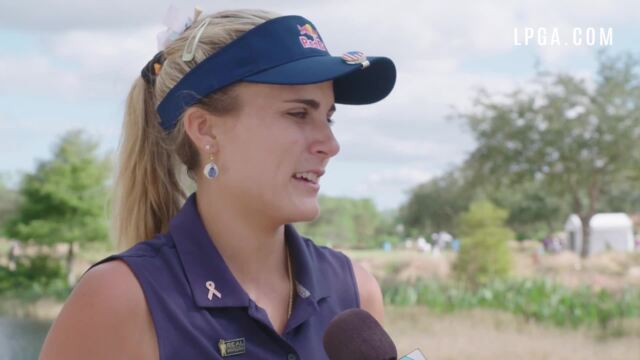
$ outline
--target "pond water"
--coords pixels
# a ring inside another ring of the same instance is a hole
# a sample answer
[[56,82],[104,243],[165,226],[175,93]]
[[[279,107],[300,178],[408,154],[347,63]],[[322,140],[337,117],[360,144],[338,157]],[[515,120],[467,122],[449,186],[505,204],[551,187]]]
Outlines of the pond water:
[[5,360],[18,360],[37,359],[51,322],[45,322],[32,320],[9,318],[11,317],[0,316],[0,359]]

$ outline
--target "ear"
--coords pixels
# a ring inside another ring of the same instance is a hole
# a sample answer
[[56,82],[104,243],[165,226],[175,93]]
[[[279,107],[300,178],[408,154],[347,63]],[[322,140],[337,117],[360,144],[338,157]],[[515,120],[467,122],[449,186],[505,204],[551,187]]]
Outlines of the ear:
[[219,127],[215,125],[220,124],[220,119],[208,112],[198,107],[192,106],[185,111],[182,121],[183,121],[185,130],[195,145],[199,149],[205,149],[206,144],[211,147],[210,152],[218,152],[217,132]]

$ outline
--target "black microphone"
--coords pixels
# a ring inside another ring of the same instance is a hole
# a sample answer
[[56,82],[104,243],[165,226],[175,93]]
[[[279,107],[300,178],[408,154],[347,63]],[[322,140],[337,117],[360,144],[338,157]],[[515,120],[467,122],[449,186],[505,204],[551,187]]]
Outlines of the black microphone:
[[345,311],[337,315],[329,324],[325,332],[323,339],[323,345],[326,353],[331,360],[397,360],[397,350],[391,338],[374,317],[366,311],[356,308]]

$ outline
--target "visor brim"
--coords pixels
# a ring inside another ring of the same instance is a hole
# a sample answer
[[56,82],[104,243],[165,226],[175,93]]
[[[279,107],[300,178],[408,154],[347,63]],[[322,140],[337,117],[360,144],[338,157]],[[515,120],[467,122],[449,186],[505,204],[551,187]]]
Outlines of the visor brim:
[[329,56],[317,56],[302,59],[280,65],[242,79],[242,81],[271,84],[291,85],[313,84],[333,80],[335,103],[356,105],[376,103],[386,97],[394,87],[396,78],[396,70],[392,61],[385,57],[366,57],[370,64],[363,69],[362,64],[347,64],[341,57]]

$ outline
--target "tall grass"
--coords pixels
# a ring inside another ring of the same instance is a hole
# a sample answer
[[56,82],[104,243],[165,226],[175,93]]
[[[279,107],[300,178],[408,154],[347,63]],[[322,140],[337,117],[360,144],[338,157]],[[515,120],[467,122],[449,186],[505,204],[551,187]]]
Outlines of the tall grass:
[[402,283],[382,283],[385,303],[396,305],[425,305],[435,312],[448,312],[481,307],[508,311],[526,318],[563,327],[596,326],[603,330],[607,330],[613,320],[640,316],[640,289],[630,288],[616,294],[603,290],[594,291],[585,286],[574,289],[564,287],[547,279],[494,280],[481,287],[474,289],[468,288],[458,283],[420,280],[412,284]]

